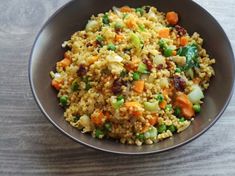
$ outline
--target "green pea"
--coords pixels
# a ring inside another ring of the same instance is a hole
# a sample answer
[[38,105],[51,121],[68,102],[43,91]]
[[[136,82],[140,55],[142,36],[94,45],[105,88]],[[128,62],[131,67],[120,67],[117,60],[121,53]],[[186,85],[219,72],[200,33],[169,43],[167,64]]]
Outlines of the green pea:
[[143,133],[139,134],[138,132],[136,135],[136,138],[140,140],[144,140],[145,137]]
[[124,99],[125,98],[121,95],[120,94],[117,98],[117,101],[120,101]]
[[135,81],[140,79],[140,74],[138,72],[134,72],[133,75],[133,80],[135,80]]
[[123,26],[122,24],[117,22],[117,24],[116,22],[114,28],[115,26],[115,30],[120,30],[124,27]]
[[178,107],[177,106],[174,110],[174,115],[178,117],[181,113],[181,109]]
[[102,21],[104,24],[108,25],[110,22],[108,14],[106,14],[108,13],[104,14]]
[[182,116],[179,120],[179,122],[184,122],[185,120],[184,116],[183,118]]
[[145,12],[143,8],[136,8],[135,12],[140,14],[142,16],[144,13]]
[[112,129],[112,124],[108,122],[106,122],[104,126],[105,126],[105,130],[106,129],[109,131],[113,130]]
[[169,112],[170,111],[172,110],[172,106],[173,105],[170,104],[166,105],[166,106],[165,110]]
[[193,108],[196,113],[199,113],[201,110],[201,106],[199,104],[195,104],[194,106],[193,104]]
[[168,128],[173,134],[176,130],[176,128],[173,124],[169,126]]
[[79,87],[77,80],[73,81],[73,82],[71,86],[72,91],[76,91],[80,88]]
[[145,65],[147,64],[141,63],[138,65],[137,71],[144,74],[149,73],[148,70],[147,66]]
[[73,118],[73,122],[76,123],[80,118],[80,116],[76,116]]
[[62,106],[66,106],[68,101],[68,96],[65,95],[60,97],[60,102]]
[[169,48],[166,48],[164,51],[164,56],[168,57],[172,56],[172,54],[173,50]]
[[102,42],[104,41],[104,37],[100,35],[99,34],[96,38],[97,41],[101,43]]
[[95,137],[101,139],[104,137],[104,132],[102,130],[98,129],[96,129],[95,132]]
[[115,51],[116,50],[116,46],[115,45],[111,43],[111,45],[110,43],[107,47],[108,50]]
[[161,93],[159,94],[156,96],[155,95],[155,99],[159,101],[161,103],[164,99],[164,97]]
[[181,71],[181,69],[180,68],[176,68],[175,71],[176,73],[180,73]]
[[167,128],[165,124],[163,124],[158,127],[158,132],[161,133],[162,133],[167,130]]

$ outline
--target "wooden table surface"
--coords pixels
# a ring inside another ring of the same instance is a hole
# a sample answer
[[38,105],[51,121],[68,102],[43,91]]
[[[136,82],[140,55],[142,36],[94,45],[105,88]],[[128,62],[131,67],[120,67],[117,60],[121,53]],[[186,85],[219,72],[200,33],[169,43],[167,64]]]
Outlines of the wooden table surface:
[[[127,156],[110,154],[94,150],[83,146],[73,141],[61,133],[53,126],[49,122],[40,111],[33,98],[28,81],[28,73],[27,69],[30,50],[36,35],[42,25],[49,16],[57,9],[69,0],[0,0],[0,106],[0,175],[91,175],[158,175],[165,176],[176,175],[183,176],[220,175],[231,176],[235,175],[235,120],[234,116],[235,112],[235,97],[233,97],[225,112],[213,127],[203,135],[190,143],[184,146],[171,151],[159,154],[140,156]],[[227,0],[223,1],[219,0],[195,0],[202,6],[210,12],[219,22],[226,32],[232,44],[233,49],[235,46],[235,0]]]

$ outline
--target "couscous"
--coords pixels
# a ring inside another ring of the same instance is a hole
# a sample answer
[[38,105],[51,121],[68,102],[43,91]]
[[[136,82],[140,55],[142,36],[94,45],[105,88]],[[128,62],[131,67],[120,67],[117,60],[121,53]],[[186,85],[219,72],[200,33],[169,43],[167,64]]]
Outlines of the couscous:
[[172,11],[165,13],[160,12],[154,7],[147,6],[138,8],[132,8],[125,6],[120,8],[114,7],[108,12],[99,14],[90,18],[84,30],[79,31],[72,35],[71,40],[63,42],[62,46],[67,49],[62,60],[56,63],[56,72],[51,71],[52,85],[58,92],[58,96],[61,106],[65,107],[64,117],[71,125],[79,129],[84,133],[89,133],[96,138],[110,138],[118,140],[122,143],[139,145],[146,144],[152,144],[169,137],[186,129],[193,121],[195,115],[201,111],[201,106],[204,95],[203,91],[208,88],[210,78],[215,74],[211,64],[215,64],[215,60],[210,58],[206,51],[202,46],[203,40],[196,32],[191,35],[179,24],[180,17],[178,13]]

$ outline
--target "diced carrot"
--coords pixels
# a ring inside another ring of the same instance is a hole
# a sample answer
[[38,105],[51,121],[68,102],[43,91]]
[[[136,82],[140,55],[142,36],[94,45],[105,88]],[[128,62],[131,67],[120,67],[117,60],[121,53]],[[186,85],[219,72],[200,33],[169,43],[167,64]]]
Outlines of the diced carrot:
[[166,15],[166,20],[167,20],[169,24],[174,25],[176,25],[178,23],[179,17],[178,19],[178,14],[176,12],[172,11],[170,13],[169,11]]
[[126,25],[129,29],[133,29],[134,28],[136,24],[135,21],[131,20],[127,20],[129,21],[126,21]]
[[104,119],[103,121],[104,117],[104,116],[102,112],[98,112],[98,115],[93,115],[91,116],[91,120],[95,125],[100,126],[104,123]]
[[193,108],[191,108],[187,107],[186,109],[186,107],[181,109],[183,115],[186,119],[190,119],[194,116],[195,112],[194,112]]
[[138,93],[142,93],[144,89],[144,80],[137,80],[139,81],[135,81],[133,86],[133,90],[137,92]]
[[159,105],[161,109],[165,109],[166,108],[167,102],[168,101],[164,100],[162,102],[161,101]]
[[170,33],[170,30],[167,28],[163,28],[165,29],[162,29],[158,32],[159,36],[159,37],[164,38],[168,38]]
[[193,109],[193,105],[192,104],[188,98],[189,97],[185,94],[183,93],[179,93],[176,95],[175,102],[175,106],[180,107],[181,109],[182,114],[185,118],[189,119],[193,117],[195,113]]
[[188,42],[188,38],[184,36],[180,38],[180,45],[182,46],[186,46]]
[[64,53],[64,58],[67,58],[71,60],[71,51],[68,51]]
[[177,53],[174,49],[174,51],[172,51],[172,55],[175,56],[177,55]]
[[149,126],[147,125],[146,125],[142,128],[141,133],[144,133],[148,131],[149,130]]
[[199,84],[201,82],[201,78],[197,77],[192,80],[195,84]]
[[117,42],[121,42],[123,39],[124,38],[123,35],[117,34],[115,37],[115,41]]
[[51,83],[53,87],[57,90],[60,90],[61,88],[61,84],[57,81],[53,79]]
[[108,121],[110,118],[110,114],[107,110],[105,113],[105,116]]
[[141,107],[141,104],[138,102],[126,102],[125,105],[125,107],[129,108],[132,107]]
[[89,66],[90,65],[97,61],[99,57],[98,56],[97,54],[96,56],[92,56],[88,61]]
[[67,58],[65,58],[58,63],[61,64],[62,67],[64,68],[70,65],[71,64],[71,60]]
[[133,111],[132,114],[134,117],[140,117],[142,115],[142,111]]
[[124,68],[125,66],[126,70],[129,71],[136,70],[137,66],[136,65],[132,63],[127,63],[129,64],[125,64]]
[[149,119],[150,126],[151,125],[155,125],[157,123],[158,117],[156,116],[151,116],[153,117]]
[[175,90],[174,86],[170,86],[169,88],[165,88],[162,93],[163,93],[164,97],[170,97],[174,95],[175,91]]
[[133,11],[130,7],[126,6],[124,6],[119,9],[121,12],[132,12]]

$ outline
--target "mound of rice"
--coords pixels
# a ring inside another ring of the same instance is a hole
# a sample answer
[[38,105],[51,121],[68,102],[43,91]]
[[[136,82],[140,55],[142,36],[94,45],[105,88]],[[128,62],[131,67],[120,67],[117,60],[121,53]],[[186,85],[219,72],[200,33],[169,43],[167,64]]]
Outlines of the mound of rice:
[[196,114],[200,112],[200,105],[204,96],[203,91],[208,88],[210,78],[215,74],[211,65],[216,62],[214,59],[210,59],[205,49],[202,48],[203,40],[198,33],[194,33],[191,37],[184,28],[178,24],[178,14],[174,12],[169,12],[165,14],[156,10],[156,8],[148,6],[134,9],[126,6],[119,8],[113,7],[113,10],[97,16],[92,16],[88,22],[85,29],[74,33],[69,41],[64,42],[62,46],[70,48],[65,53],[63,59],[56,64],[56,72],[51,72],[52,80],[52,86],[58,90],[58,96],[60,103],[65,109],[64,118],[73,126],[85,133],[90,133],[92,136],[100,139],[107,138],[117,139],[122,143],[139,145],[146,144],[152,144],[169,137],[186,129],[193,120]]

